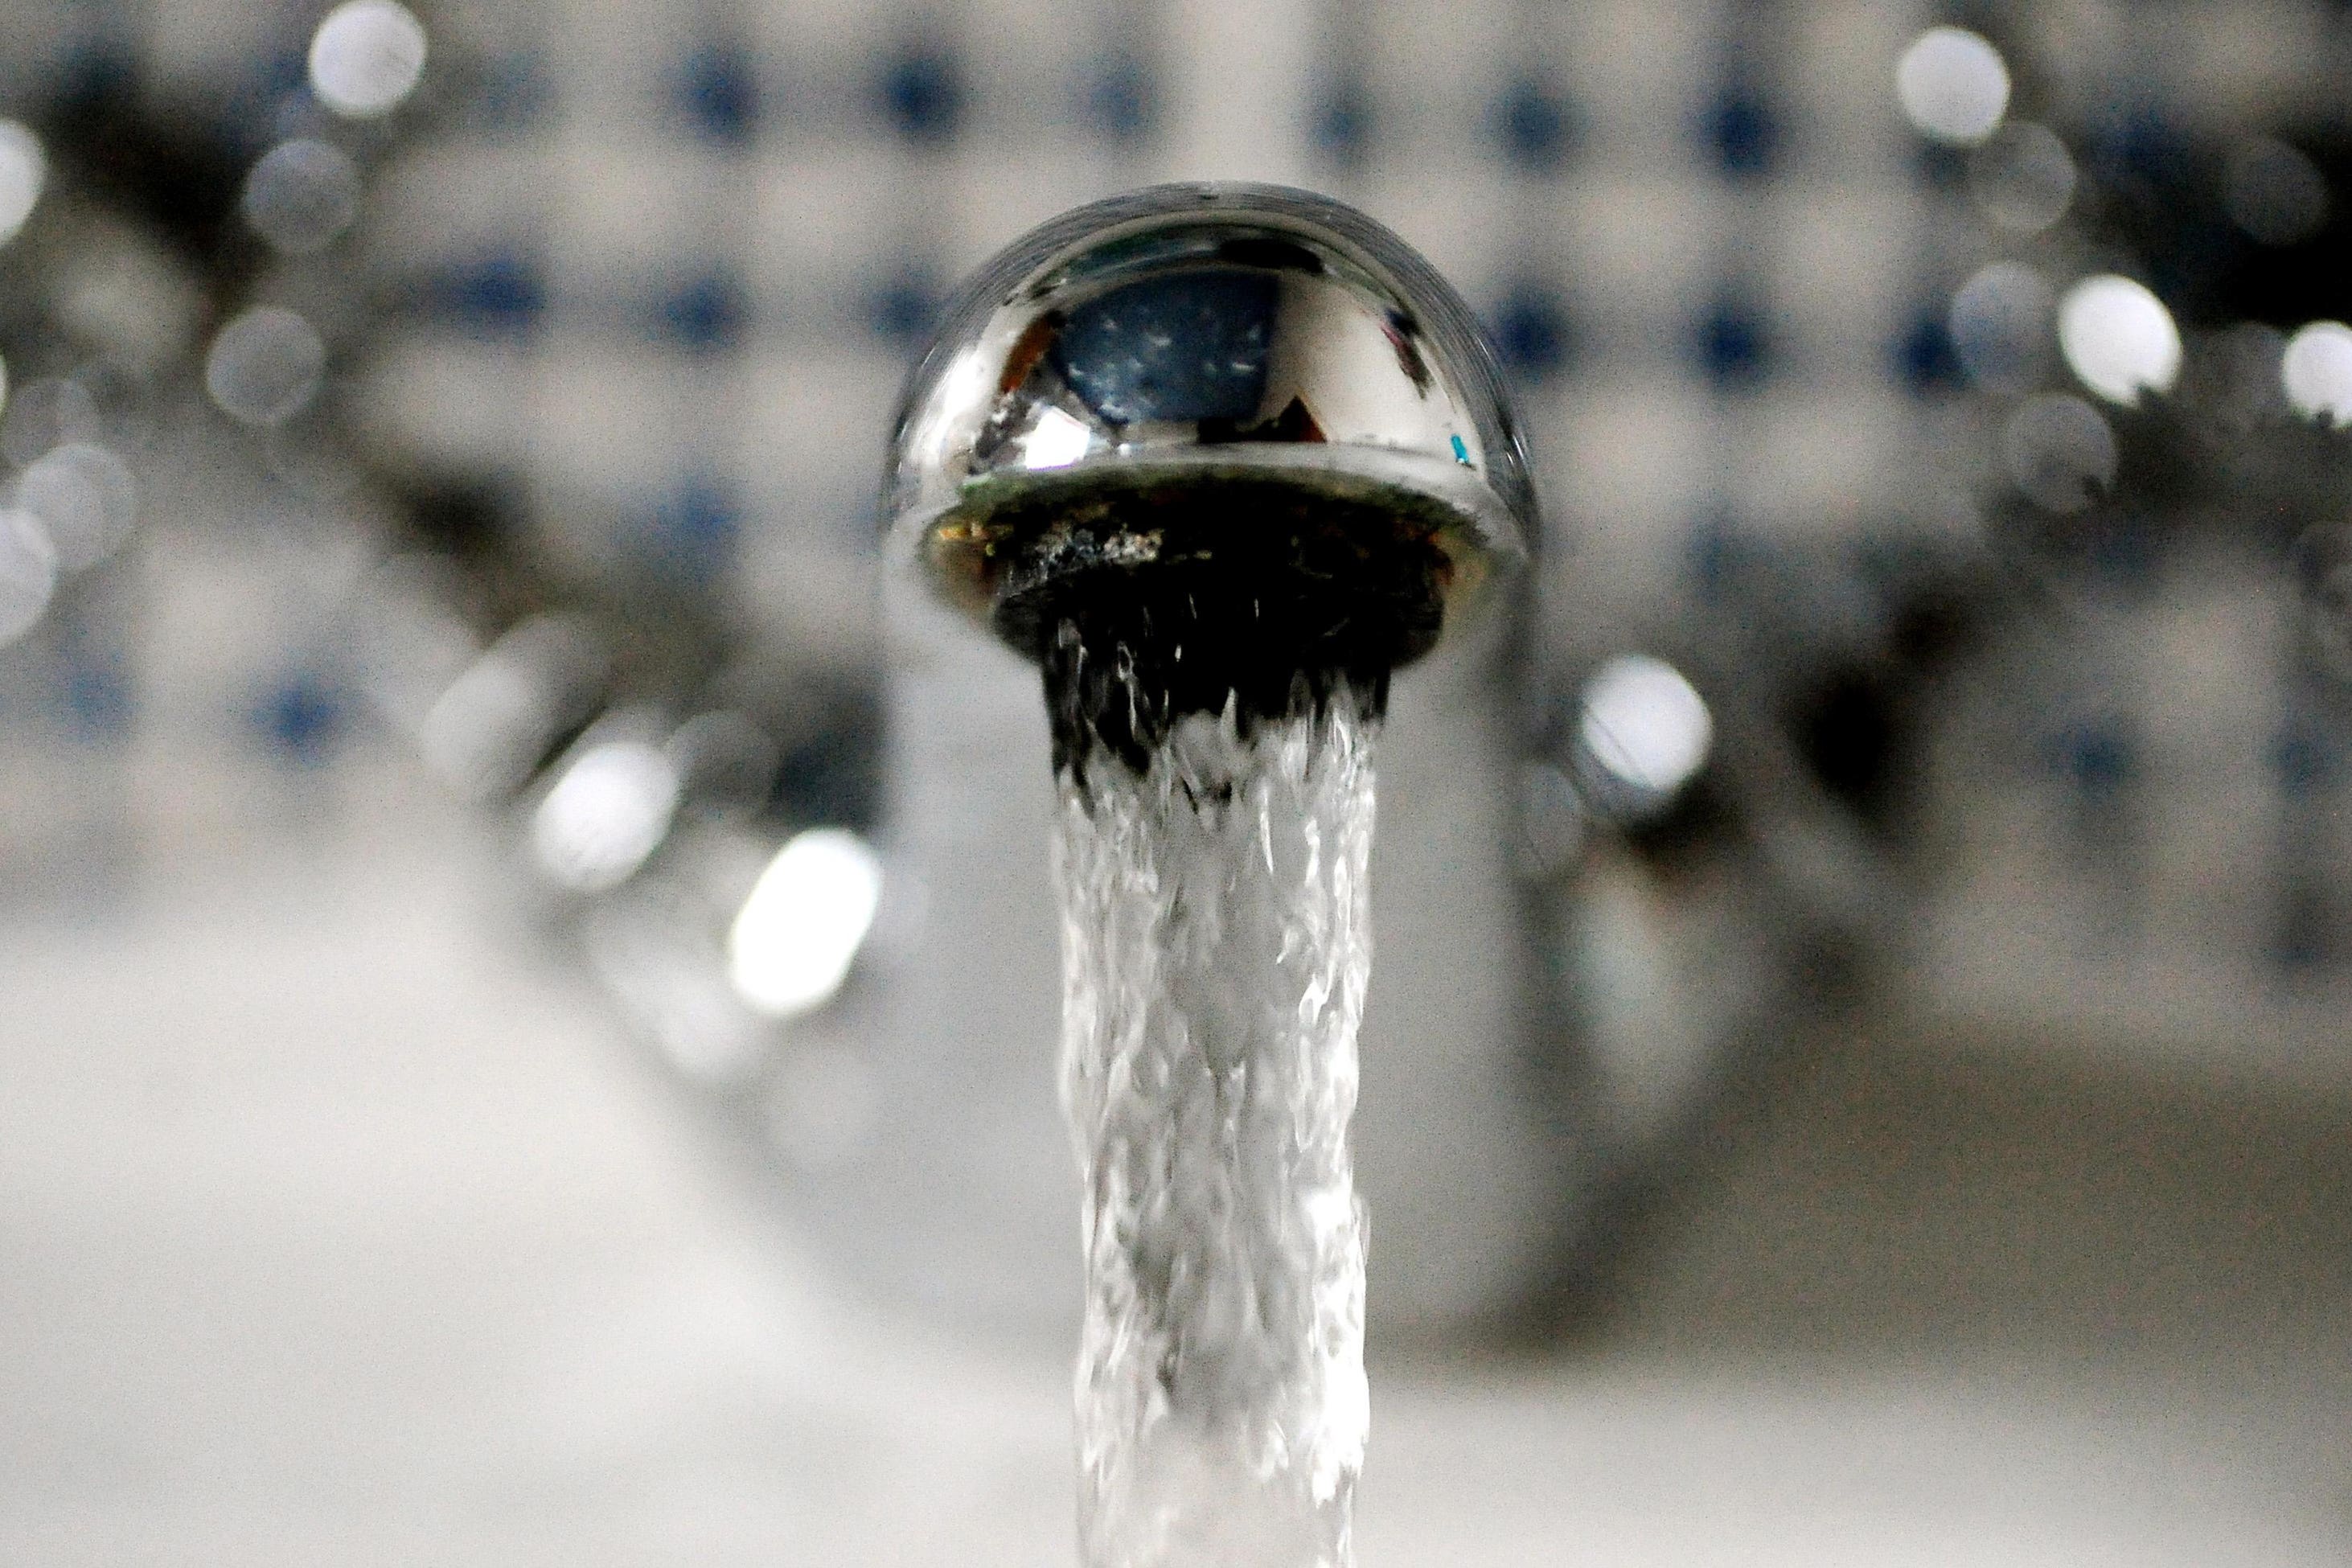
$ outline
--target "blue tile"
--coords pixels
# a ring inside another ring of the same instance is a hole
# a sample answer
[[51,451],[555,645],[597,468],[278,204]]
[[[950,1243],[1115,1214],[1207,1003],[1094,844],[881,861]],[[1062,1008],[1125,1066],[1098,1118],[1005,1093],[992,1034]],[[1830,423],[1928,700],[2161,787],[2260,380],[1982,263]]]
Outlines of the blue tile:
[[710,353],[730,348],[742,340],[751,313],[742,284],[723,271],[705,271],[682,282],[662,299],[656,317],[659,334],[676,344],[697,353]]
[[1692,527],[1685,544],[1685,560],[1695,597],[1702,604],[1714,605],[1724,601],[1757,557],[1756,543],[1738,524],[1729,506],[1719,501],[1704,511]]
[[1369,89],[1360,79],[1351,75],[1332,79],[1318,93],[1310,110],[1307,130],[1311,144],[1335,166],[1348,170],[1360,166],[1368,155],[1374,127],[1374,111]]
[[268,749],[293,762],[314,765],[327,759],[344,729],[346,712],[342,696],[320,678],[307,672],[296,672],[277,682],[262,694],[252,718]]
[[649,519],[646,542],[654,566],[667,575],[691,582],[705,581],[724,568],[732,555],[740,527],[740,514],[732,494],[716,480],[706,476],[689,476],[656,506]]
[[2095,804],[2114,801],[2139,777],[2141,761],[2136,742],[2118,722],[2088,721],[2062,731],[2048,742],[2045,754],[2053,771],[2086,801]]
[[1494,132],[1506,158],[1516,165],[1538,174],[1556,174],[1563,167],[1573,147],[1577,130],[1573,109],[1564,93],[1552,85],[1528,75],[1517,78],[1502,93],[1493,110]]
[[1961,385],[1961,366],[1949,332],[1947,312],[1940,301],[1931,301],[1922,306],[1894,348],[1893,360],[1897,379],[1915,393],[1951,389]]
[[1094,62],[1084,76],[1079,95],[1080,118],[1102,139],[1118,145],[1135,146],[1147,142],[1156,127],[1157,98],[1153,78],[1142,59],[1130,52],[1115,51]]
[[444,276],[431,291],[440,308],[467,328],[488,335],[519,335],[535,329],[547,311],[548,297],[546,279],[536,262],[519,254],[495,254],[459,267]]
[[741,49],[711,43],[694,49],[680,65],[676,80],[677,102],[689,122],[711,140],[732,144],[747,142],[757,125],[760,87],[751,60]]
[[1523,281],[1508,287],[1493,310],[1488,326],[1498,357],[1507,370],[1526,381],[1539,381],[1560,370],[1570,348],[1568,314],[1556,290],[1541,284]]
[[941,47],[917,44],[903,49],[885,63],[877,83],[880,106],[887,121],[906,141],[934,146],[950,141],[961,128],[965,110],[966,89],[961,68],[954,56]]
[[1702,115],[1702,138],[1725,173],[1736,178],[1751,178],[1769,174],[1778,150],[1780,134],[1778,119],[1761,95],[1751,88],[1737,84],[1727,87]]
[[1727,300],[1717,303],[1697,324],[1696,344],[1702,367],[1713,382],[1723,387],[1747,387],[1761,382],[1768,373],[1770,347],[1762,312],[1744,301]]
[[796,709],[807,714],[807,721],[781,753],[772,785],[772,808],[786,822],[812,824],[836,824],[868,830],[879,815],[883,794],[879,750],[872,743],[884,723],[882,698],[872,686],[845,683],[829,689],[807,689],[796,693]]
[[2315,886],[2305,874],[2293,877],[2280,893],[2269,943],[2269,957],[2277,968],[2291,974],[2321,967],[2336,957],[2342,945],[2340,911],[2330,908],[2330,901],[2320,888]]
[[2297,799],[2316,793],[2336,780],[2340,759],[2338,752],[2325,737],[2306,724],[2292,724],[2283,729],[2272,743],[2269,760],[2282,794]]
[[61,714],[77,738],[88,742],[112,742],[123,738],[129,731],[134,704],[129,679],[119,657],[82,651],[70,654],[58,694]]
[[2157,584],[2160,552],[2156,531],[2144,519],[2124,516],[2087,529],[2084,538],[2084,562],[2094,585],[2126,596],[2143,596]]
[[1958,192],[1966,184],[1969,166],[1969,151],[1919,136],[1915,144],[1914,160],[1916,177],[1921,184],[1930,189],[1948,193]]
[[867,292],[864,303],[866,322],[875,334],[889,342],[910,345],[927,337],[937,323],[945,300],[936,270],[920,261],[908,261],[889,271]]
[[2192,172],[2194,154],[2187,131],[2161,110],[2147,104],[2135,104],[2116,108],[2100,119],[2091,132],[2090,173],[2105,183],[2134,181],[2168,185],[2184,183]]
[[491,59],[483,67],[480,85],[471,111],[477,123],[486,130],[510,132],[530,126],[544,110],[551,94],[543,61],[532,53],[516,51]]
[[260,56],[254,60],[251,89],[257,101],[276,102],[289,94],[307,90],[309,82],[308,47],[299,45],[283,48]]

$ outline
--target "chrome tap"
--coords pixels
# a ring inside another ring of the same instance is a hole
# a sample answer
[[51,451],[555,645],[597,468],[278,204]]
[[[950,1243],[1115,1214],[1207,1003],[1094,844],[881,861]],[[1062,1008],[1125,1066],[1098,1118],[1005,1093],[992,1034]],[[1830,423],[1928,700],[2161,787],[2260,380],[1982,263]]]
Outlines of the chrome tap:
[[1214,704],[1316,666],[1375,679],[1425,652],[1529,546],[1538,521],[1526,453],[1495,364],[1461,299],[1403,241],[1354,210],[1308,194],[1265,186],[1177,184],[1076,209],[1016,242],[979,274],[909,381],[893,439],[885,498],[890,549],[1028,658],[1051,659],[1051,625],[1063,615],[1108,611],[1149,620],[1183,700]]

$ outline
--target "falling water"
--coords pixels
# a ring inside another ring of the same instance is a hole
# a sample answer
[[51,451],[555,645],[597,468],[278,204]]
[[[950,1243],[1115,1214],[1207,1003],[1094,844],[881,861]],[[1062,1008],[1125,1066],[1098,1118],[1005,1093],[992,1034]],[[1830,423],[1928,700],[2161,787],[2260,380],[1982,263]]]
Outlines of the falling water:
[[[1357,1033],[1370,963],[1366,870],[1373,826],[1372,744],[1382,693],[1335,679],[1312,696],[1302,679],[1282,716],[1194,712],[1149,726],[1149,751],[1063,741],[1057,853],[1065,960],[1064,1100],[1085,1181],[1086,1312],[1076,1387],[1082,1546],[1087,1568],[1348,1565],[1352,1499],[1369,1426],[1369,1395],[1362,1358],[1365,1221],[1354,1187],[1348,1129],[1357,1096]],[[1119,738],[1131,742],[1150,695],[1124,666]]]

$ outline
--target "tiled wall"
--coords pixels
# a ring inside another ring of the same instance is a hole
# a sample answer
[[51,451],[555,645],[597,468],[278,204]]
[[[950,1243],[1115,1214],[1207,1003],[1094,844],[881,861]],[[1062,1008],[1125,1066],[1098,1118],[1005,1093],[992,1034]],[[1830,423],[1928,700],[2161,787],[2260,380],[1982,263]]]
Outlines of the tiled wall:
[[[1020,229],[1071,204],[1159,178],[1247,176],[1313,184],[1362,205],[1424,249],[1481,310],[1519,384],[1549,509],[1543,654],[1570,675],[1614,646],[1690,642],[1709,619],[1748,613],[1707,592],[1726,553],[1783,552],[1834,605],[1857,553],[1889,540],[1968,536],[1999,488],[1986,457],[1999,407],[1961,383],[1939,327],[1953,286],[2009,244],[1974,216],[1954,155],[1931,153],[1896,111],[1893,62],[1919,27],[1941,19],[1986,26],[2009,47],[2031,111],[2073,125],[2116,108],[2193,137],[2341,115],[2342,9],[2315,0],[1936,8],[1827,0],[1740,5],[1365,0],[997,0],[968,5],[551,0],[422,6],[436,48],[423,97],[394,124],[363,236],[367,280],[393,322],[347,364],[379,449],[457,474],[511,477],[551,552],[597,571],[682,567],[814,661],[871,661],[875,465],[897,382],[946,289]],[[1972,661],[1937,700],[1914,838],[1933,895],[1921,950],[1939,993],[1963,1016],[2181,1021],[2180,1035],[2320,1029],[2336,987],[2338,736],[2329,689],[2299,670],[2275,559],[2230,551],[2156,563],[2123,592],[2091,570],[2053,584],[2073,610]],[[0,49],[0,91],[22,91],[90,47],[139,51],[155,72],[231,99],[291,89],[315,5],[96,5],[35,0]]]
[[1847,4],[1730,6],[1201,3],[1171,6],[551,5],[511,18],[483,50],[494,73],[541,84],[522,122],[467,130],[416,153],[385,198],[373,232],[383,264],[433,302],[377,379],[384,415],[418,445],[467,459],[492,447],[520,452],[546,509],[593,550],[610,530],[733,529],[752,582],[789,583],[792,563],[862,556],[871,537],[873,471],[892,393],[942,290],[996,246],[1061,207],[1155,178],[1252,176],[1314,184],[1362,205],[1424,249],[1483,310],[1522,385],[1550,508],[1560,618],[1640,625],[1674,595],[1695,531],[1725,523],[1811,534],[1905,509],[1914,419],[1898,350],[1916,311],[1923,212],[1910,138],[1891,108],[1887,72],[1914,24],[1906,8]]

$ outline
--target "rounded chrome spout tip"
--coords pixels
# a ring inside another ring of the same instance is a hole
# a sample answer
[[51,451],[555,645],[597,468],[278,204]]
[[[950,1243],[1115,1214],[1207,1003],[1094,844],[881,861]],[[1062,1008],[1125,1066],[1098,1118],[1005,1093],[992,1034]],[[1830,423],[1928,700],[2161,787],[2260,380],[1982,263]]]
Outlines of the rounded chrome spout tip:
[[1494,361],[1462,300],[1417,252],[1352,208],[1302,192],[1248,184],[1161,185],[1074,210],[1021,238],[978,273],[908,384],[893,438],[883,503],[891,553],[920,568],[942,594],[1035,658],[1073,605],[1129,605],[1145,620],[1173,589],[1192,611],[1220,597],[1238,606],[1266,657],[1384,674],[1436,643],[1538,534],[1537,509],[1522,441]]

